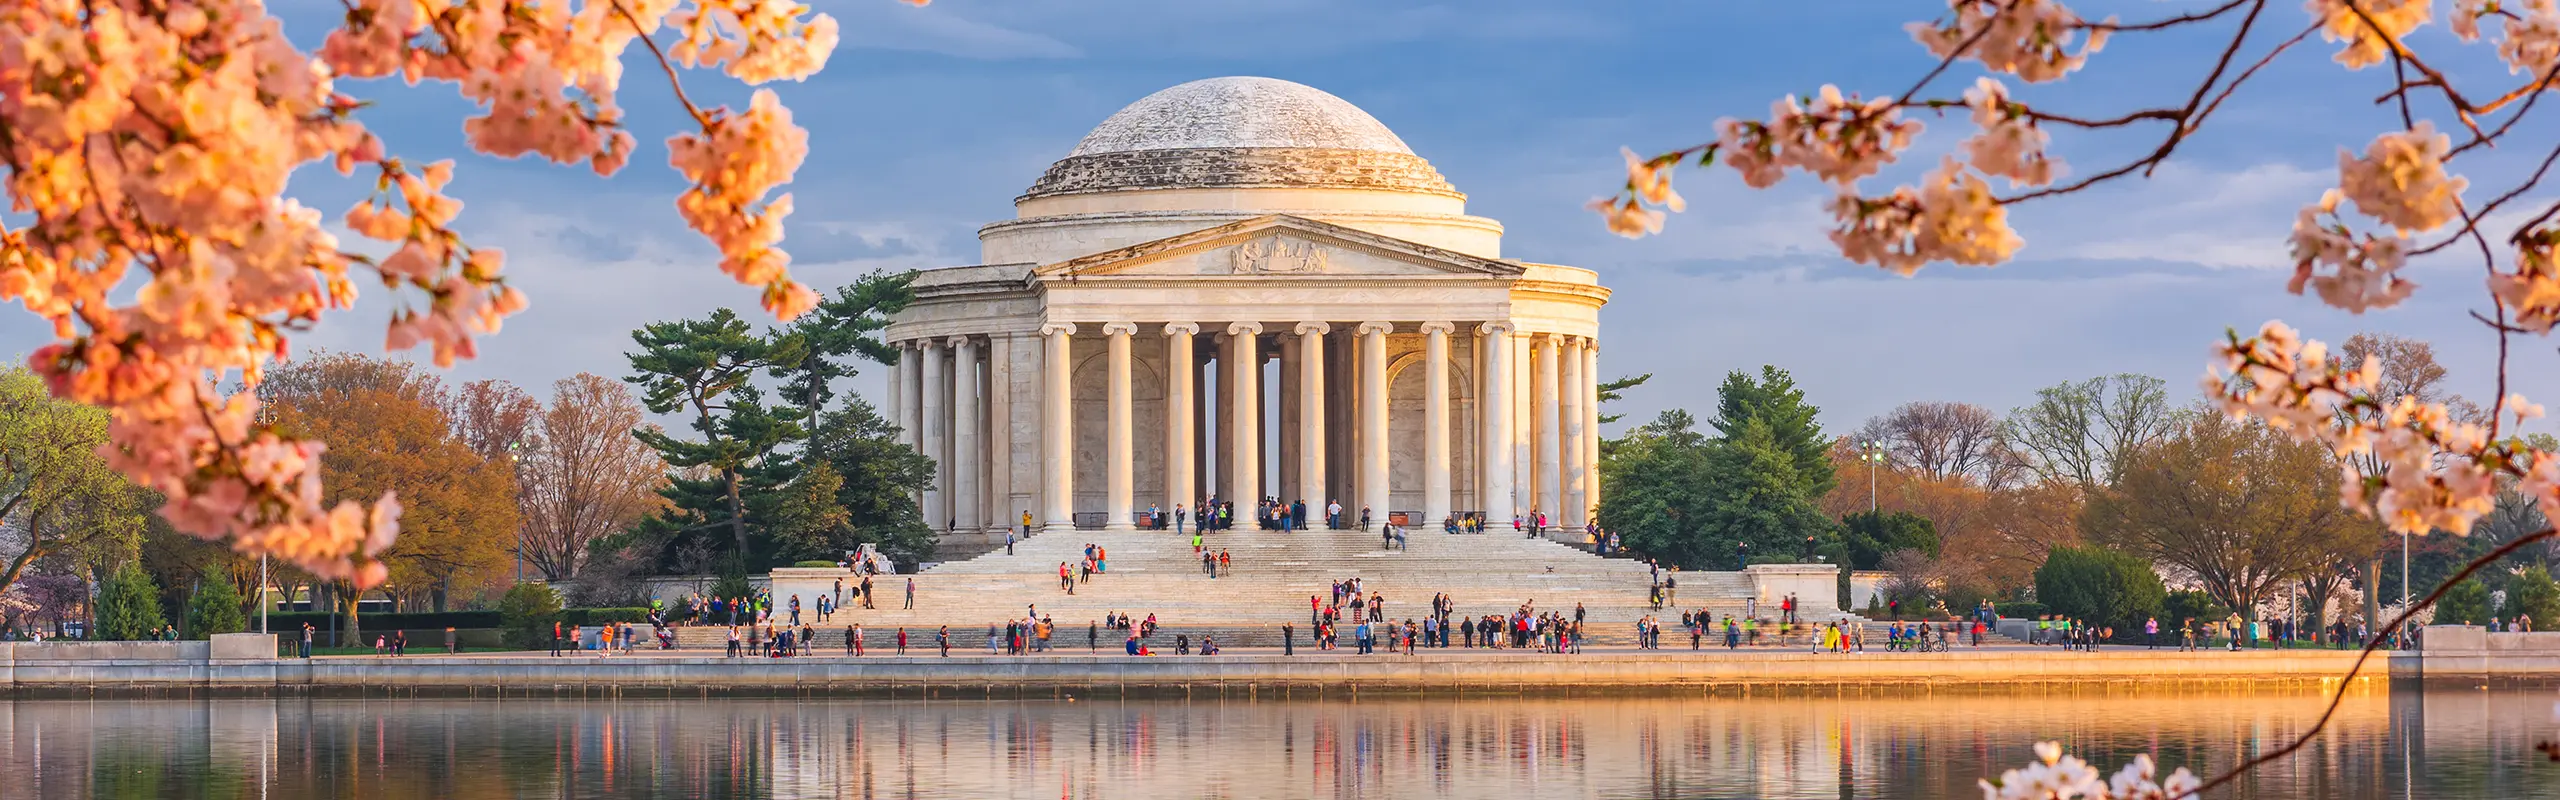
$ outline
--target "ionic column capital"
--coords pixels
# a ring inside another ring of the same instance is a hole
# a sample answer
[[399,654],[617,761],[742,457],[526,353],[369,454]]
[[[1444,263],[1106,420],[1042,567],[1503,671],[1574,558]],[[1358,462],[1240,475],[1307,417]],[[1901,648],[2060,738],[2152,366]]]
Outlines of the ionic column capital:
[[928,337],[918,339],[913,342],[917,350],[927,352],[935,350],[942,346],[942,342],[932,338]]
[[1419,328],[1422,333],[1439,333],[1444,334],[1453,333],[1456,329],[1455,323],[1448,321],[1426,321],[1419,324]]
[[972,344],[974,340],[972,336],[966,335],[955,335],[947,338],[944,343],[953,348],[958,348],[968,346]]
[[1516,331],[1513,323],[1506,321],[1493,321],[1479,324],[1476,331],[1480,335],[1507,335]]
[[1071,322],[1054,321],[1045,323],[1040,327],[1039,332],[1043,336],[1057,335],[1061,334],[1071,336],[1078,332],[1078,324]]
[[1200,332],[1200,325],[1195,322],[1173,322],[1165,324],[1162,330],[1163,335],[1170,337],[1174,336],[1195,335]]
[[1233,322],[1228,325],[1225,331],[1229,336],[1247,336],[1258,335],[1263,332],[1263,326],[1258,322]]
[[1356,328],[1357,333],[1364,336],[1374,333],[1382,335],[1392,333],[1394,329],[1394,323],[1385,321],[1365,321],[1358,324]]
[[1328,322],[1316,321],[1303,321],[1296,324],[1293,329],[1293,333],[1302,336],[1311,334],[1318,335],[1325,335],[1330,333],[1331,327]]
[[1105,336],[1118,335],[1134,336],[1137,332],[1137,325],[1133,322],[1121,321],[1105,322],[1100,329]]

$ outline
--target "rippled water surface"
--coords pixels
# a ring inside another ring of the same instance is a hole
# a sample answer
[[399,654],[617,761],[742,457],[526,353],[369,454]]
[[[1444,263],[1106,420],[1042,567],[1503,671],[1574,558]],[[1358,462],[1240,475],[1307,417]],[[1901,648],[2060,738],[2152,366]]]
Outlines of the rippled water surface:
[[[2003,697],[1416,699],[1353,702],[1137,701],[1038,702],[739,699],[675,700],[116,700],[0,702],[0,798],[154,797],[223,798],[783,797],[1480,798],[1975,798],[1975,778],[2025,762],[2035,739],[2057,739],[2111,767],[2139,751],[2157,751],[2168,764],[2214,769],[2297,736],[2318,715],[2323,698],[2302,692],[2158,696],[2059,692]],[[2532,751],[2536,742],[2560,736],[2552,691],[2375,691],[2349,697],[2332,729],[2306,749],[2220,796],[2275,799],[2560,798],[2560,768]]]

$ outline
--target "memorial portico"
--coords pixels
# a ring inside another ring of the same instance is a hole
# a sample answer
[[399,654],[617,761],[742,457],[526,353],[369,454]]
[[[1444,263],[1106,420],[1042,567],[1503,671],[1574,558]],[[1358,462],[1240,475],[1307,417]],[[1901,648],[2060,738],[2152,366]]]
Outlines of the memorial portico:
[[1472,512],[1507,530],[1513,516],[1544,512],[1556,528],[1579,529],[1597,498],[1597,315],[1609,296],[1591,270],[1502,258],[1499,222],[1464,214],[1464,198],[1378,121],[1346,102],[1305,86],[1262,78],[1219,78],[1166,89],[1114,114],[1016,200],[1017,217],[980,230],[985,265],[926,270],[915,280],[916,302],[895,316],[886,336],[900,348],[889,406],[906,442],[935,459],[934,479],[918,497],[926,519],[953,546],[985,545],[1030,511],[1036,529],[1126,528],[1142,524],[1148,509],[1196,511],[1208,499],[1234,502],[1238,526],[1250,526],[1256,500],[1303,501],[1319,527],[1327,502],[1339,502],[1355,525],[1360,509],[1427,528]]

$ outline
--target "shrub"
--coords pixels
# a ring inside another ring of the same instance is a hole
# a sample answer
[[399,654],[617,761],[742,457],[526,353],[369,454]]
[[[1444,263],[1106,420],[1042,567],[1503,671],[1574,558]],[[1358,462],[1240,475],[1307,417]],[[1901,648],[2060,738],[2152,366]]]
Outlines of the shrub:
[[2537,629],[2551,629],[2560,626],[2560,588],[2545,567],[2535,566],[2521,571],[2510,582],[2507,597],[2500,616],[2511,621],[2526,616]]
[[2198,590],[2180,590],[2167,593],[2164,602],[2163,629],[2173,629],[2192,621],[2200,632],[2206,623],[2226,620],[2232,613],[2227,607],[2216,601],[2208,593]]
[[530,648],[536,647],[550,639],[552,622],[561,618],[561,607],[558,593],[546,585],[534,583],[518,583],[501,598],[499,614],[500,627],[508,632],[516,646]]
[[753,588],[743,559],[733,556],[722,561],[719,567],[717,577],[709,596],[724,599],[736,599],[752,596]]
[[96,611],[100,638],[108,640],[140,640],[150,638],[153,630],[166,625],[159,603],[157,585],[138,563],[129,562],[116,570],[101,589]]
[[792,566],[803,568],[834,568],[838,566],[837,562],[824,560],[803,560],[795,562]]
[[1993,606],[1995,613],[2001,618],[2032,619],[2052,613],[2044,604],[2030,601],[2014,601],[2010,602],[1995,602]]
[[[504,626],[500,610],[473,611],[370,613],[360,617],[365,629],[439,630],[449,627],[460,629],[492,629]],[[269,616],[269,630],[279,632],[298,630],[305,622],[324,632],[330,629],[334,617],[337,624],[344,625],[344,615],[315,612],[272,612]]]
[[245,630],[246,622],[241,610],[242,600],[228,576],[217,574],[202,576],[197,590],[190,600],[184,631],[187,638],[195,640],[208,640],[213,635],[239,632]]
[[2035,574],[2036,596],[2054,612],[2092,625],[2137,631],[2145,619],[2161,615],[2165,600],[2165,588],[2149,562],[2135,556],[2099,547],[2061,547],[2053,549]]
[[2447,590],[2434,606],[2434,624],[2484,625],[2491,615],[2489,593],[2485,585],[2477,579],[2467,579]]

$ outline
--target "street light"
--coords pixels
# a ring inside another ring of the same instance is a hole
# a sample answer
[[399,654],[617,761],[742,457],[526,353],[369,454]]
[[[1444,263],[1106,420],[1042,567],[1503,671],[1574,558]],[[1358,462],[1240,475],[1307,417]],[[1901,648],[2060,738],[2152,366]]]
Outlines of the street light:
[[1877,510],[1876,477],[1876,465],[1885,459],[1884,446],[1880,442],[1868,441],[1863,443],[1860,459],[1867,462],[1870,468],[1870,513],[1874,514]]

